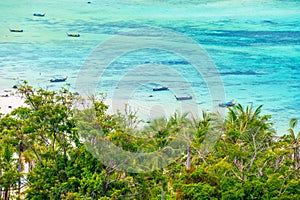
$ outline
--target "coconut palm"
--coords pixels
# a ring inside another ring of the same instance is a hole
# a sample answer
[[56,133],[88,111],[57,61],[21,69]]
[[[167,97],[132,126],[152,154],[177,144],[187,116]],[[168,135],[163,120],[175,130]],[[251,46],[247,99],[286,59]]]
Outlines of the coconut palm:
[[271,137],[274,133],[274,130],[270,127],[272,127],[272,123],[268,121],[271,117],[270,115],[261,115],[261,111],[262,105],[258,106],[254,111],[252,105],[245,108],[245,109],[239,104],[234,107],[229,109],[228,117],[225,119],[224,128],[225,129],[229,139],[234,143],[246,142],[252,142],[253,135],[255,135],[256,140],[266,140],[270,141]]
[[295,169],[298,169],[300,166],[300,157],[299,153],[300,135],[300,130],[296,135],[295,128],[297,126],[298,120],[294,118],[292,120],[291,118],[289,125],[290,123],[290,128],[288,130],[289,135],[286,135],[285,138],[289,143],[290,145],[293,150],[293,159],[295,162]]

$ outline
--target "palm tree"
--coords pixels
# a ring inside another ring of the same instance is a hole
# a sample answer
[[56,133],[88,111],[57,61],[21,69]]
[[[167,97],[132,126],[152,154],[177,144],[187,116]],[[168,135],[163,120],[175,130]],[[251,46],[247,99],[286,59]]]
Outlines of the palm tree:
[[178,111],[177,111],[170,117],[169,122],[169,126],[172,127],[172,131],[177,132],[178,132],[182,129],[180,128],[186,127],[190,124],[190,120],[187,117],[189,113],[185,112],[186,113],[181,113]]
[[297,126],[298,120],[294,118],[292,120],[291,118],[289,125],[290,123],[290,128],[288,130],[289,134],[286,138],[289,143],[290,143],[293,150],[293,159],[296,163],[295,164],[295,169],[298,169],[300,166],[300,157],[299,153],[300,135],[300,130],[296,135],[295,128]]
[[168,135],[169,133],[169,127],[168,120],[164,117],[159,117],[161,118],[157,118],[151,121],[149,125],[146,129],[153,133],[154,135],[154,137],[164,137]]
[[260,164],[256,161],[265,153],[263,153],[271,144],[274,131],[272,128],[272,123],[268,121],[271,116],[269,115],[261,115],[262,104],[255,109],[253,109],[252,105],[244,108],[239,104],[234,107],[229,108],[229,112],[224,124],[225,135],[223,139],[226,149],[226,151],[230,149],[229,153],[228,158],[235,168],[233,172],[238,179],[244,180],[249,174],[253,172],[259,176],[262,176],[262,173],[255,168],[262,168],[266,167],[262,164]]
[[230,140],[234,143],[245,142],[251,142],[254,134],[256,139],[261,141],[266,139],[269,141],[271,140],[271,136],[274,134],[274,130],[272,128],[272,123],[268,121],[271,117],[270,115],[261,115],[261,111],[262,105],[258,106],[254,111],[252,105],[249,107],[248,105],[245,109],[239,104],[234,107],[229,109],[228,117],[225,119],[224,128],[229,135]]

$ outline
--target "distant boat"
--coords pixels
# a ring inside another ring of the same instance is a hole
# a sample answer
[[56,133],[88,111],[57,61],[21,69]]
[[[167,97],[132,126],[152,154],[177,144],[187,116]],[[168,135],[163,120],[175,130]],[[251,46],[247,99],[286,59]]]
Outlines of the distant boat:
[[50,82],[63,82],[67,80],[67,77],[55,77],[51,79],[50,78]]
[[11,33],[12,32],[23,32],[23,30],[21,29],[9,29]]
[[188,100],[192,99],[192,96],[188,95],[189,96],[179,96],[179,97],[175,95],[176,100],[180,101],[183,100]]
[[161,86],[163,87],[155,87],[154,86],[153,91],[158,91],[169,90],[169,88],[165,86]]
[[224,102],[219,104],[220,107],[230,107],[235,105],[236,103],[235,104],[234,100],[230,100],[232,101]]
[[33,16],[42,17],[46,16],[45,15],[45,13],[41,14],[42,13],[34,13]]
[[273,25],[277,24],[277,23],[270,20],[263,20],[264,23],[273,24]]
[[80,37],[80,34],[76,33],[67,33],[67,36],[72,37]]

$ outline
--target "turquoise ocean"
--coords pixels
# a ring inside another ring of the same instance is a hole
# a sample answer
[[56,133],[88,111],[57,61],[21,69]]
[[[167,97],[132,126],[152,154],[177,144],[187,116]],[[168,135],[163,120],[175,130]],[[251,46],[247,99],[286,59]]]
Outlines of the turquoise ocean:
[[[67,82],[74,86],[81,68],[94,50],[105,41],[123,32],[145,27],[151,27],[160,28],[181,34],[198,43],[209,55],[217,68],[223,84],[227,100],[233,99],[244,106],[252,104],[255,108],[263,103],[263,114],[271,114],[278,134],[285,134],[290,118],[300,118],[300,1],[296,0],[183,0],[92,0],[90,4],[83,0],[53,0],[49,1],[35,0],[12,0],[0,2],[0,90],[10,88],[19,81],[26,79],[32,86],[48,89],[58,89],[66,83],[50,83],[49,80],[54,76],[68,76]],[[121,82],[124,88],[138,81],[142,85],[135,90],[131,98],[138,101],[146,102],[156,102],[159,106],[152,108],[152,112],[172,103],[177,103],[172,93],[168,92],[153,93],[151,89],[157,85],[167,85],[179,95],[183,95],[191,91],[185,91],[186,84],[193,89],[193,96],[201,110],[209,110],[209,90],[201,76],[197,75],[188,62],[170,52],[156,51],[150,49],[132,52],[115,60],[102,77],[102,83],[97,86],[98,90],[105,92],[110,99],[112,88],[117,88],[121,79],[120,70],[126,71],[127,80]],[[184,79],[173,78],[169,76],[168,69],[175,69]],[[79,33],[81,37],[67,37],[66,33]],[[13,33],[8,29],[24,29],[23,33]],[[135,66],[144,66],[145,69],[134,73]],[[46,13],[45,17],[35,17],[32,13]],[[117,96],[122,99],[122,92]]]

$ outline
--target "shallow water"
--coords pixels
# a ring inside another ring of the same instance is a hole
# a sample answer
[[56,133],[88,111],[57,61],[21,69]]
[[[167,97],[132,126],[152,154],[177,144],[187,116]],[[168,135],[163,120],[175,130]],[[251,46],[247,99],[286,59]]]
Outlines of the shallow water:
[[[123,32],[145,27],[163,28],[191,39],[204,48],[215,64],[224,87],[226,96],[224,100],[234,99],[243,105],[264,105],[263,112],[272,115],[278,133],[282,134],[288,127],[289,118],[299,118],[300,96],[300,2],[272,0],[267,1],[249,0],[239,1],[233,0],[229,1],[167,0],[169,1],[123,0],[96,0],[89,4],[82,0],[48,1],[11,0],[0,3],[0,89],[9,88],[19,80],[26,79],[34,86],[52,89],[60,88],[65,83],[50,83],[49,79],[56,75],[68,76],[68,83],[75,87],[78,74],[96,47],[114,36]],[[212,101],[205,80],[190,63],[181,56],[168,51],[148,49],[137,49],[115,58],[105,71],[96,87],[98,91],[105,91],[108,97],[119,99],[128,98],[132,101],[141,101],[149,103],[149,107],[141,108],[152,113],[160,113],[164,109],[179,107],[184,108],[195,102],[200,110],[212,110]],[[186,95],[193,94],[193,102],[176,102],[174,95]],[[171,90],[166,92],[152,93],[151,88],[158,85],[168,85]],[[80,33],[80,38],[71,38],[66,36],[66,32]],[[24,29],[23,33],[10,33],[8,28],[17,29]],[[40,13],[46,13],[46,17],[33,17],[35,12]]]

